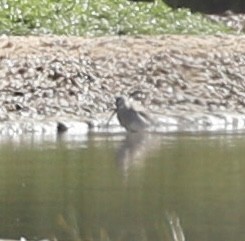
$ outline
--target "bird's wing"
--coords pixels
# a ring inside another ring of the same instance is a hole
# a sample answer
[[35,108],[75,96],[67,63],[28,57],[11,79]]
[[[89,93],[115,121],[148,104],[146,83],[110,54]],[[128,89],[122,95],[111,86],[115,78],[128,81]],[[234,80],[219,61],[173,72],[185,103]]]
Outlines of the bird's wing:
[[147,123],[147,121],[149,125],[154,124],[154,121],[150,115],[146,113],[145,109],[142,106],[135,103],[133,103],[130,108],[132,111],[136,111],[138,114],[139,118],[143,119],[141,120]]
[[143,111],[138,111],[139,116],[143,117],[145,120],[149,122],[149,124],[153,124],[154,122],[154,121],[150,115]]

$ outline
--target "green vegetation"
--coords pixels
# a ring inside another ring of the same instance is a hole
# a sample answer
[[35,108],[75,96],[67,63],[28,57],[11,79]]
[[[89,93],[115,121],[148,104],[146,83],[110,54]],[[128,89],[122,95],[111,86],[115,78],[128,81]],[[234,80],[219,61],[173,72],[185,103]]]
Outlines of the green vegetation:
[[212,34],[222,32],[229,32],[230,30],[222,24],[213,23],[200,14],[193,14],[187,9],[174,10],[169,7],[161,0],[157,0],[153,3],[141,2],[131,2],[127,0],[101,0],[99,1],[87,0],[2,0],[0,4],[0,34],[16,35],[37,34],[54,34],[77,35],[93,36],[110,35],[126,35],[147,34],[151,35],[158,34]]

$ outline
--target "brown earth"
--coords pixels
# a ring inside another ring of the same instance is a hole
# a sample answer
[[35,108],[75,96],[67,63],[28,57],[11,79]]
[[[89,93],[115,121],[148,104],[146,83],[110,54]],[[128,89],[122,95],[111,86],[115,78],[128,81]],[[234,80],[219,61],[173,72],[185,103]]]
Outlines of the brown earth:
[[191,112],[214,112],[218,111],[244,113],[245,99],[245,84],[244,80],[245,72],[245,36],[222,35],[210,36],[165,35],[153,37],[146,36],[132,37],[110,37],[92,38],[52,36],[32,37],[0,37],[0,75],[1,79],[0,88],[1,93],[0,102],[1,106],[0,119],[5,120],[16,120],[28,118],[37,119],[44,119],[48,117],[91,118],[100,113],[109,113],[114,106],[115,96],[120,95],[131,97],[140,102],[147,108],[162,113],[184,115]]
[[147,36],[129,37],[107,37],[91,38],[75,37],[53,36],[44,36],[38,37],[34,36],[22,37],[1,37],[0,48],[0,58],[17,56],[22,57],[28,55],[35,55],[39,56],[45,54],[54,55],[58,53],[65,56],[79,56],[85,54],[95,58],[108,56],[108,54],[115,55],[126,52],[138,55],[153,54],[159,53],[159,51],[180,51],[184,54],[189,55],[206,55],[210,52],[235,52],[242,53],[245,46],[245,36],[227,35],[219,35],[215,36],[209,35],[202,36],[180,35],[167,35],[165,36],[159,36],[151,37]]

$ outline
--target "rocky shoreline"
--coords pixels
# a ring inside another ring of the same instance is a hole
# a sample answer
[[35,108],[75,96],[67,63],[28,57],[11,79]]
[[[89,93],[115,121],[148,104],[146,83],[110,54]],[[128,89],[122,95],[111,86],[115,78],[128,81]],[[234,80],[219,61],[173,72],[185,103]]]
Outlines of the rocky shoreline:
[[[54,132],[60,129],[60,123],[71,129],[83,128],[82,133],[87,133],[91,125],[95,131],[105,123],[114,107],[115,96],[122,95],[133,99],[161,119],[164,125],[164,132],[168,131],[170,126],[172,131],[187,130],[193,131],[200,130],[236,130],[245,129],[245,92],[245,84],[244,80],[245,72],[245,36],[226,35],[208,36],[201,36],[168,35],[152,37],[143,36],[133,37],[110,37],[90,38],[53,36],[31,37],[0,37],[0,74],[1,78],[0,87],[0,133],[11,131],[15,133],[22,132],[48,132],[49,124]],[[114,118],[112,125],[117,124]]]

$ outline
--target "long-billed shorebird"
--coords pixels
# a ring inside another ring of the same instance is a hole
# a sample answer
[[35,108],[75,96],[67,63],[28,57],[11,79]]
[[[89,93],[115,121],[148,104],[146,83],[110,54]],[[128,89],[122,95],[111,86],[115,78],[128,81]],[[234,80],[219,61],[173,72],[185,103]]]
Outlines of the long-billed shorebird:
[[116,108],[115,113],[116,111],[119,122],[127,131],[134,132],[141,132],[145,130],[150,127],[154,126],[155,124],[154,120],[150,117],[150,115],[143,111],[139,110],[135,108],[122,97],[117,97],[116,100]]

